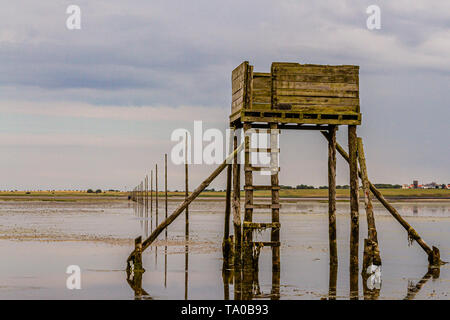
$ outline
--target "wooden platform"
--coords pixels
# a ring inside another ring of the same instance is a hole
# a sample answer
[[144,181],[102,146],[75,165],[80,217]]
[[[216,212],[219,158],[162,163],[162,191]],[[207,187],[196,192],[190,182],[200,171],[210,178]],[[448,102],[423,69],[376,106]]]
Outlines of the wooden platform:
[[251,65],[246,61],[232,71],[232,100],[230,124],[235,127],[240,127],[245,122],[255,123],[253,122],[288,124],[347,125],[361,125],[361,120],[359,97],[359,67],[350,65],[332,66],[277,62],[272,64],[270,73],[254,73]]

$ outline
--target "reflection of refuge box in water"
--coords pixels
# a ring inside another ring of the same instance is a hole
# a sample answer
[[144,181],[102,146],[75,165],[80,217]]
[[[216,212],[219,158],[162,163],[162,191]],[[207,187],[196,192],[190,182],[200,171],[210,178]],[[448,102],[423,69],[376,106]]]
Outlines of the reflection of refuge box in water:
[[361,125],[361,119],[359,97],[359,66],[345,65],[336,66],[273,62],[270,73],[253,72],[253,67],[246,61],[232,71],[232,104],[230,120],[231,124],[239,127],[244,122],[274,122],[281,123],[314,124]]

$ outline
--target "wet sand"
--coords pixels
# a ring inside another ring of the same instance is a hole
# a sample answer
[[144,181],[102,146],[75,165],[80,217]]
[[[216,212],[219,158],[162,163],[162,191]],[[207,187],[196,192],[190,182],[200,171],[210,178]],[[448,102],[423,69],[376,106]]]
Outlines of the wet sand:
[[[66,201],[0,201],[0,251],[3,261],[0,267],[0,299],[135,299],[135,293],[126,280],[125,262],[133,247],[133,239],[139,235],[147,235],[151,230],[150,219],[139,218],[133,203],[126,201]],[[184,299],[186,295],[190,299],[223,299],[228,286],[230,299],[234,297],[234,285],[224,286],[221,250],[224,204],[224,200],[195,201],[190,208],[190,226],[188,286],[185,286],[185,262],[184,217],[180,216],[169,228],[168,241],[164,241],[164,233],[143,255],[145,272],[142,281],[142,288],[147,294],[143,298],[166,299]],[[319,200],[289,200],[282,201],[281,220],[281,256],[280,299],[326,299],[329,292],[328,235],[327,202]],[[400,226],[379,204],[375,202],[375,212],[382,259],[382,281],[378,299],[448,299],[450,291],[450,266],[441,266],[439,277],[427,275],[427,257],[416,243],[409,248],[406,233]],[[393,204],[398,210],[429,244],[439,246],[443,260],[450,261],[450,201],[400,201]],[[348,201],[338,201],[337,208],[338,246],[339,263],[337,282],[337,299],[348,299],[350,294],[349,259],[349,226]],[[259,265],[260,297],[270,298],[272,288],[271,249],[262,248]],[[68,290],[66,286],[66,267],[73,264],[80,265],[82,272],[82,290]],[[361,254],[363,240],[367,233],[364,211],[361,206],[360,247]],[[260,222],[269,221],[270,215],[255,213],[254,220]],[[172,198],[169,202],[169,214],[179,202]],[[364,298],[362,280],[359,276],[359,298]],[[160,202],[159,221],[163,221],[164,209]],[[269,233],[262,233],[259,239],[268,241]]]

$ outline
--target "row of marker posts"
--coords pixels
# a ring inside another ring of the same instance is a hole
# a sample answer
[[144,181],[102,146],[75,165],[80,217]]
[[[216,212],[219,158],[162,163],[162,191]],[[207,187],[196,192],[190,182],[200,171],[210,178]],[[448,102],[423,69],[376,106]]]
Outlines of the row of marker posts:
[[[129,199],[134,202],[134,211],[140,219],[142,232],[146,239],[153,230],[153,202],[155,202],[155,229],[159,224],[159,201],[158,178],[158,165],[155,163],[155,171],[151,170],[150,173],[150,189],[149,186],[149,178],[147,174],[142,181],[138,184],[129,195]],[[185,296],[186,300],[188,297],[188,259],[189,223],[189,211],[187,206],[185,212]],[[167,154],[164,155],[164,175],[165,179],[164,184],[164,198],[165,220],[168,216],[168,185]],[[187,198],[189,194],[189,188],[188,149],[188,137],[186,132],[185,157],[185,198]],[[164,269],[165,273],[164,286],[167,287],[167,246],[168,232],[166,227],[165,232],[165,246],[164,250],[165,254],[165,265]],[[153,179],[155,179],[155,197],[153,197]],[[157,245],[155,248],[155,264],[157,264]],[[149,227],[149,221],[150,223],[150,230]]]

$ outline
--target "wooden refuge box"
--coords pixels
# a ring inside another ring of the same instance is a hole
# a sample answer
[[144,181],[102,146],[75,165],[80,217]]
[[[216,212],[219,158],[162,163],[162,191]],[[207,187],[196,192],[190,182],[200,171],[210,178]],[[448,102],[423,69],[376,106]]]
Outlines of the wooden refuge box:
[[359,66],[347,65],[334,66],[278,62],[272,63],[270,73],[253,72],[253,68],[247,60],[232,71],[232,101],[230,121],[231,126],[239,127],[245,122],[268,122],[304,124],[361,125],[359,94]]

